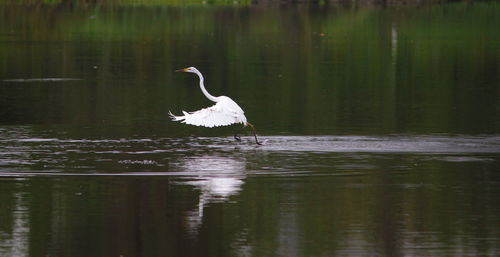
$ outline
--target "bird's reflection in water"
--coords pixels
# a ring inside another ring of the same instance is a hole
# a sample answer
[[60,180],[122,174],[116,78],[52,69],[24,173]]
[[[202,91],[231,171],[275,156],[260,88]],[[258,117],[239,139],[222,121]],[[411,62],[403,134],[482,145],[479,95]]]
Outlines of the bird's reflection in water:
[[242,157],[238,158],[232,157],[205,155],[206,156],[191,157],[179,159],[172,164],[175,169],[187,174],[187,180],[179,183],[192,186],[200,191],[198,206],[188,212],[186,216],[187,226],[190,233],[196,235],[202,223],[204,207],[210,203],[227,201],[230,197],[238,194],[241,188],[244,183],[246,166],[246,160]]

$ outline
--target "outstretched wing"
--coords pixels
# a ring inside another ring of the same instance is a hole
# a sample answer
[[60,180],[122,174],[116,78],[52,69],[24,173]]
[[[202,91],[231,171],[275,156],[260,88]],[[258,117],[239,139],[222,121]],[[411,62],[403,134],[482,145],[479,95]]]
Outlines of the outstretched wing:
[[200,110],[188,113],[183,111],[184,116],[176,116],[169,112],[169,114],[173,121],[179,121],[186,124],[198,126],[212,127],[225,126],[237,123],[246,123],[246,119],[241,108],[231,105],[235,102],[230,103],[226,101],[219,101],[215,105]]

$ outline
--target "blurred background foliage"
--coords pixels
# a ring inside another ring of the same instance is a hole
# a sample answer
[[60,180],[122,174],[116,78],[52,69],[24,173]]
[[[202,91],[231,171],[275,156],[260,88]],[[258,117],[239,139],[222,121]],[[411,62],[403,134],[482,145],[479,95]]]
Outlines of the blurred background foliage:
[[[268,8],[214,6],[210,7],[142,6],[127,8],[120,5],[94,5],[88,8],[51,6],[4,5],[0,7],[1,58],[0,65],[1,90],[0,121],[4,124],[56,124],[97,129],[96,134],[107,128],[107,133],[166,133],[170,134],[213,133],[204,129],[179,127],[168,120],[167,111],[195,110],[210,104],[199,91],[195,77],[172,72],[180,67],[197,66],[205,75],[208,89],[213,95],[230,95],[245,109],[248,117],[264,134],[285,133],[299,134],[460,133],[498,133],[500,112],[500,63],[499,2],[485,3],[459,3],[412,8],[348,8],[336,6],[323,6]],[[56,83],[10,83],[9,78],[79,78],[79,80]]]
[[[48,166],[65,172],[77,162],[84,171],[95,172],[94,167],[84,168],[86,163],[110,156],[100,168],[108,172],[120,172],[177,169],[173,166],[158,167],[126,165],[118,161],[161,158],[167,163],[215,161],[216,169],[233,161],[245,171],[257,169],[245,179],[240,193],[231,197],[231,204],[216,203],[207,208],[200,237],[192,239],[185,233],[186,212],[198,209],[199,191],[168,176],[143,178],[134,177],[36,176],[29,178],[6,178],[0,188],[2,231],[13,231],[16,224],[29,229],[26,237],[33,255],[54,252],[69,256],[151,256],[151,252],[179,255],[187,251],[194,256],[230,252],[231,243],[255,243],[256,255],[269,256],[285,241],[305,245],[299,255],[344,255],[343,249],[358,250],[358,256],[378,249],[381,255],[434,255],[444,248],[446,253],[474,256],[491,255],[498,247],[498,165],[497,155],[478,156],[429,154],[321,153],[286,151],[215,151],[209,147],[182,148],[167,153],[159,138],[195,135],[231,135],[233,128],[213,130],[174,123],[169,120],[167,111],[195,110],[211,104],[200,92],[194,75],[172,72],[186,66],[196,66],[205,74],[207,87],[212,94],[232,96],[245,110],[248,118],[265,135],[292,134],[343,135],[436,134],[500,134],[500,4],[496,2],[462,2],[413,8],[397,7],[316,4],[303,6],[289,5],[278,8],[264,8],[252,2],[230,7],[234,2],[217,1],[215,6],[171,1],[172,5],[157,1],[25,1],[14,4],[3,1],[0,7],[0,123],[3,135],[8,131],[4,160],[11,161],[8,165],[32,165],[36,171],[46,171]],[[115,149],[109,142],[116,138],[150,138],[152,149],[123,142]],[[283,239],[278,232],[299,231],[297,241]],[[287,172],[291,168],[297,176],[264,175],[275,170]],[[84,138],[83,149],[81,141],[49,142],[53,138]],[[62,154],[59,159],[38,160],[47,153]],[[15,158],[15,153],[34,163],[24,164]],[[35,140],[26,143],[16,133]],[[90,138],[103,138],[94,147]],[[59,78],[58,82],[42,79]]]

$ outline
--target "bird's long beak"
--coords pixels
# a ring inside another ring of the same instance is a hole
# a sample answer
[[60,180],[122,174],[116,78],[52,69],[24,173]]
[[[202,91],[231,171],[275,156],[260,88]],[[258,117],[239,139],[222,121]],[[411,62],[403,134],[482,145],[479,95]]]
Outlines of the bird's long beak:
[[177,72],[187,72],[187,68],[183,68],[185,69],[181,69],[174,71]]

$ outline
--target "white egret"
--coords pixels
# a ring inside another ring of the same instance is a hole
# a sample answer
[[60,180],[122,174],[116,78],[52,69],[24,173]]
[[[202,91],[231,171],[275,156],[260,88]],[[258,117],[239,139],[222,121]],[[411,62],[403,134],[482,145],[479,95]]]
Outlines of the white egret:
[[[256,144],[261,145],[257,138],[255,127],[251,123],[247,122],[244,112],[237,103],[227,96],[219,96],[215,97],[208,93],[204,86],[204,78],[200,71],[199,71],[194,67],[187,67],[189,68],[180,69],[175,72],[186,72],[198,74],[200,88],[204,95],[210,100],[216,103],[215,105],[193,112],[189,112],[182,111],[184,115],[182,116],[176,116],[169,112],[169,114],[173,121],[179,121],[183,123],[191,125],[208,127],[213,128],[211,127],[225,126],[237,123],[241,123],[244,127],[248,126],[252,129]],[[239,136],[235,136],[235,139],[240,140]]]

